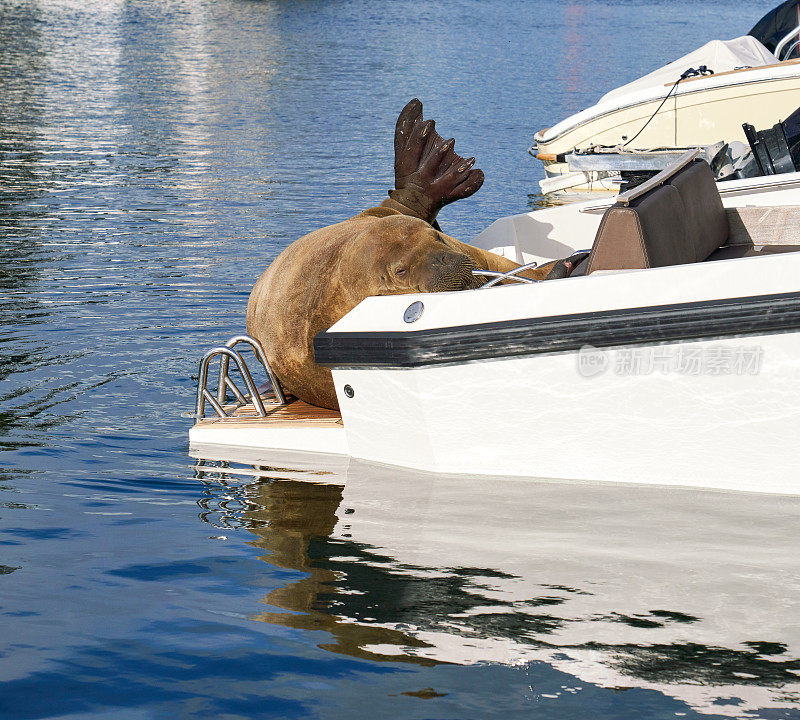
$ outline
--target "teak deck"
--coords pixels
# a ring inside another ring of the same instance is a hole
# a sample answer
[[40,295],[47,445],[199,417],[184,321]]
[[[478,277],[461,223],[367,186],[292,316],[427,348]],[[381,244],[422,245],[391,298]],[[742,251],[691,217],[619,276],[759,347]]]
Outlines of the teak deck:
[[251,405],[242,406],[237,408],[226,406],[226,411],[232,414],[230,418],[223,418],[215,416],[198,421],[197,425],[209,425],[221,423],[243,427],[247,426],[251,427],[268,425],[278,427],[294,427],[311,425],[315,427],[342,427],[342,421],[340,411],[316,407],[290,396],[287,398],[287,405],[275,405],[276,399],[272,394],[264,393],[262,397],[267,415],[263,418],[257,414]]

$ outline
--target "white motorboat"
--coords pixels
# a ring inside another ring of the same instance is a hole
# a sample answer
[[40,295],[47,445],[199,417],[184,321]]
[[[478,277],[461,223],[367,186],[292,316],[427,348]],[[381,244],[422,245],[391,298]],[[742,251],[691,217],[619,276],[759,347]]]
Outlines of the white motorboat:
[[[779,120],[785,119],[796,109],[800,95],[800,60],[795,59],[800,35],[800,20],[796,1],[784,4],[763,18],[749,34],[729,41],[713,40],[700,48],[636,80],[606,93],[593,105],[536,134],[532,153],[543,162],[547,176],[543,186],[545,192],[614,192],[618,174],[601,170],[584,171],[571,169],[566,157],[575,150],[586,150],[597,146],[644,150],[701,147],[720,142],[747,142],[742,123],[751,123],[757,127],[770,127]],[[775,25],[767,20],[781,12],[783,38],[774,41]]]
[[[794,441],[800,431],[800,210],[800,190],[780,186],[780,176],[742,181],[722,199],[707,164],[693,160],[696,151],[611,203],[581,203],[500,219],[472,242],[521,262],[548,261],[591,246],[591,252],[571,277],[541,283],[523,282],[464,292],[370,297],[315,340],[316,360],[331,367],[341,412],[313,408],[300,402],[243,404],[259,392],[237,349],[223,346],[207,353],[201,364],[195,425],[189,434],[192,447],[212,449],[246,448],[255,453],[313,452],[435,472],[691,486],[775,493],[800,494]],[[225,410],[228,362],[241,365],[249,393],[235,390],[241,408]],[[207,387],[208,364],[217,354],[223,358],[220,389],[216,395]],[[203,418],[208,404],[220,416]]]

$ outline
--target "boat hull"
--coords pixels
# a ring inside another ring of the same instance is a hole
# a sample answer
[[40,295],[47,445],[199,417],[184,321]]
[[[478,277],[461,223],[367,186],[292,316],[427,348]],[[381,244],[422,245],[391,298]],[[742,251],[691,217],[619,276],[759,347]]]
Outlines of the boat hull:
[[[800,428],[800,415],[785,403],[784,383],[800,383],[797,361],[800,343],[796,335],[754,336],[704,342],[667,344],[654,348],[591,349],[589,361],[605,368],[601,377],[581,377],[587,351],[413,370],[351,370],[334,373],[337,381],[357,388],[365,403],[404,402],[393,406],[392,416],[377,421],[361,412],[345,413],[350,452],[361,459],[436,472],[687,486],[778,493],[798,493],[797,459],[786,444]],[[754,357],[763,359],[756,376],[727,373],[721,376],[660,374],[661,370],[637,372],[629,365],[640,362],[642,367],[664,358],[674,364],[685,358],[741,357],[752,363]]]
[[[459,299],[433,296],[370,299],[326,334],[336,349],[323,350],[322,357],[339,358],[332,367],[351,456],[366,460],[434,472],[689,486],[775,493],[800,493],[794,440],[800,429],[800,296],[795,295],[800,256],[794,254],[612,274],[461,294]],[[409,331],[405,345],[398,336],[403,310],[413,300],[423,301],[428,318],[449,318],[450,329],[419,328],[430,336]],[[502,323],[530,323],[530,332],[504,336],[494,331]],[[789,316],[768,300],[777,288],[792,297]],[[730,309],[758,302],[765,301],[760,309],[731,316]],[[359,357],[346,354],[346,344],[363,348]],[[668,331],[670,312],[676,320],[678,337]],[[353,390],[353,398],[341,392],[346,384]],[[696,318],[691,328],[680,318]],[[642,307],[645,297],[658,303]],[[392,348],[381,356],[379,347]]]

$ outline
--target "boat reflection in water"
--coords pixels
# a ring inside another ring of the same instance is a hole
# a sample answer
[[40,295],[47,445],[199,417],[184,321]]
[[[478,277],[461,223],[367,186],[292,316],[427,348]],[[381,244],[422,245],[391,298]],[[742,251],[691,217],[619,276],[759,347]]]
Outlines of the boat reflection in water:
[[308,576],[270,593],[262,601],[270,608],[253,614],[253,619],[300,629],[328,631],[332,639],[323,648],[361,658],[426,664],[521,663],[540,661],[575,677],[578,682],[610,688],[648,688],[682,701],[697,711],[735,717],[757,710],[796,708],[800,700],[800,630],[797,623],[800,588],[800,498],[640,486],[436,476],[348,461],[323,473],[297,459],[291,471],[250,464],[251,481],[236,464],[200,461],[196,470],[206,489],[203,518],[218,526],[247,528],[270,565],[306,572]]

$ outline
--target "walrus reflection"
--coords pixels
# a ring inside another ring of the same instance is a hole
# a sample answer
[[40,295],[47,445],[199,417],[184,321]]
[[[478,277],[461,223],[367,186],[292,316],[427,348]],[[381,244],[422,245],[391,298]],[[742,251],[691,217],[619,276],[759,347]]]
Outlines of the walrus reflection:
[[[331,634],[334,641],[320,645],[321,649],[365,659],[409,662],[429,666],[437,662],[402,652],[402,648],[423,647],[427,644],[399,630],[366,625],[339,615],[338,608],[343,597],[343,582],[332,556],[349,554],[352,550],[329,538],[338,520],[337,514],[342,498],[342,487],[299,481],[280,480],[254,484],[250,496],[262,508],[244,512],[244,519],[257,539],[250,544],[268,552],[259,558],[274,566],[309,573],[307,577],[270,592],[261,602],[289,612],[267,611],[254,615],[251,619],[303,630],[323,630]],[[398,647],[398,654],[375,653],[364,649],[376,645]]]

